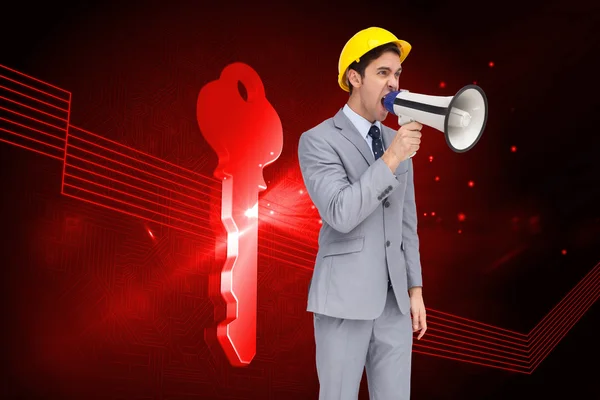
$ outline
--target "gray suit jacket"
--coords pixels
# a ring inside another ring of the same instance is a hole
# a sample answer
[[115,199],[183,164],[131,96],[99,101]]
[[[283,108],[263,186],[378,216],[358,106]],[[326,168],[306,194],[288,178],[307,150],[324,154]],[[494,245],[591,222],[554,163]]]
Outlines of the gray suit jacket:
[[[307,311],[345,319],[375,319],[382,313],[386,300],[388,284],[388,271],[401,312],[405,315],[410,309],[408,289],[422,284],[412,159],[403,160],[393,174],[381,158],[376,161],[368,144],[341,109],[334,117],[303,133],[300,138],[298,151],[300,167],[306,188],[323,221],[319,236],[319,247],[309,290]],[[385,149],[391,143],[396,131],[384,125],[382,135]]]

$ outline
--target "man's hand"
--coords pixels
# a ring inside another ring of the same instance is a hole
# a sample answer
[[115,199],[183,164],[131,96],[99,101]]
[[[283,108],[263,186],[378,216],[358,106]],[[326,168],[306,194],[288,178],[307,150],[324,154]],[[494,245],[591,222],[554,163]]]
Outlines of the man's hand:
[[410,307],[412,319],[413,332],[421,331],[416,340],[421,340],[427,329],[426,317],[426,313],[423,299],[422,294],[422,287],[415,287],[410,289],[409,288],[410,303]]
[[423,125],[418,122],[410,122],[410,123],[403,125],[398,131],[387,150],[383,153],[382,158],[391,170],[395,171],[399,164],[401,162],[407,159],[415,152],[419,149],[421,141],[421,130]]

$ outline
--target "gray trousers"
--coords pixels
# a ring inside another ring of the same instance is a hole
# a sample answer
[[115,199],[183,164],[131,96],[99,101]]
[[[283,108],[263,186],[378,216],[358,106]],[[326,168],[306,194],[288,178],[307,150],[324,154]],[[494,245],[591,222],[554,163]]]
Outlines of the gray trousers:
[[314,313],[314,322],[316,349],[316,365],[320,387],[318,400],[357,400],[363,372],[366,367],[370,400],[409,400],[410,393],[411,359],[413,336],[410,312],[404,315],[401,314],[392,290],[390,287],[383,313],[376,320],[357,320],[341,319]]

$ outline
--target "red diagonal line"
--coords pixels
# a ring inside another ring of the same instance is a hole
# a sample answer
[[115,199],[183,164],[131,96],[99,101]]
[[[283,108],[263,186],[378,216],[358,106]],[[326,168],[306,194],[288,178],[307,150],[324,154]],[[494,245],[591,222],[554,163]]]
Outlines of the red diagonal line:
[[558,310],[563,307],[561,304],[568,301],[571,295],[578,290],[578,287],[591,276],[593,276],[594,272],[600,266],[600,262],[589,272],[584,277],[580,282],[576,285],[563,297],[559,303],[555,305],[529,333],[530,338],[534,338],[538,333],[542,326],[544,326],[549,318]]
[[429,323],[428,326],[428,332],[432,331],[435,332],[439,332],[446,335],[451,335],[467,339],[471,341],[475,341],[498,347],[504,348],[518,352],[522,352],[525,357],[527,354],[527,349],[522,349],[515,347],[515,344],[512,346],[505,345],[487,341],[470,336],[462,335],[457,333],[442,329],[437,328],[436,323]]
[[85,133],[117,145],[123,147],[127,149],[151,158],[165,163],[180,169],[181,170],[195,175],[212,182],[221,183],[221,181],[201,174],[187,169],[180,166],[159,158],[122,144],[112,140],[108,139],[96,134],[78,127],[71,125],[70,124],[70,128],[73,128]]
[[31,137],[20,134],[0,127],[0,130],[4,131],[11,134],[24,138],[24,139],[33,141],[49,147],[57,149],[61,152],[65,150],[61,147],[55,146],[39,140],[35,139]]
[[65,182],[65,186],[69,186],[82,191],[111,200],[127,205],[155,214],[162,216],[169,219],[179,221],[186,224],[191,225],[198,228],[205,229],[205,227],[171,216],[160,213],[154,210],[152,210],[130,203],[92,191],[86,189],[75,185],[70,184]]
[[503,367],[498,366],[490,363],[484,363],[453,357],[429,352],[420,350],[418,350],[419,346],[418,343],[414,345],[418,348],[415,350],[413,350],[413,353],[421,354],[431,356],[462,362],[468,363],[480,366],[489,367],[508,371],[512,372],[523,373],[527,374],[527,372],[520,370]]
[[[470,319],[451,314],[434,309],[428,307],[427,310],[430,311],[453,317],[454,318],[467,321],[471,323],[481,325],[510,333],[516,336],[523,336],[526,341],[527,335],[525,334],[498,327],[477,321]],[[515,338],[519,340],[524,340],[522,339],[521,339]]]
[[13,110],[5,108],[0,106],[0,109],[4,110],[9,112],[23,117],[43,124],[66,132],[66,128],[56,126],[46,122],[31,117],[24,114],[22,114]]
[[[543,348],[545,348],[544,344],[554,333],[558,325],[565,325],[564,316],[574,315],[572,310],[577,310],[580,304],[586,302],[586,293],[595,293],[598,281],[588,281],[584,286],[579,289],[576,296],[572,296],[569,300],[570,306],[562,312],[560,318],[554,319],[551,326],[549,325],[547,331],[545,328],[543,336],[538,336],[535,341],[536,343],[531,346],[533,349],[530,356],[533,360],[536,357],[538,352]],[[600,276],[598,273],[596,277]]]
[[505,334],[494,332],[490,330],[477,327],[476,325],[470,325],[459,322],[432,314],[428,314],[427,316],[431,318],[438,319],[460,325],[472,328],[472,329],[476,329],[501,336],[511,339],[515,341],[520,341],[525,343],[522,344],[527,345],[527,341],[526,339],[516,338],[513,337]]
[[15,125],[34,131],[53,138],[63,142],[66,140],[62,138],[48,133],[22,124],[16,122],[2,117],[0,117],[0,120],[2,120]]
[[[88,153],[105,160],[110,161],[123,166],[153,177],[160,179],[191,190],[209,197],[214,197],[212,198],[218,199],[217,197],[205,193],[197,189],[193,188],[189,186],[183,185],[171,180],[160,176],[126,164],[109,158],[92,152],[78,147],[73,145],[69,144],[69,147]],[[79,158],[81,160],[92,163],[91,161],[85,159]],[[74,155],[68,154],[69,157],[75,157]],[[107,167],[103,166],[96,164],[102,167],[111,170]],[[172,190],[170,190],[176,193],[180,193]],[[161,187],[161,186],[154,184],[156,186]],[[145,182],[153,184],[147,181]]]
[[[77,166],[73,164],[69,164],[68,167],[77,169],[115,182],[150,194],[153,196],[157,196],[174,202],[180,203],[188,207],[201,211],[206,211],[202,209],[176,199],[156,193],[146,189],[141,188],[107,176]],[[198,202],[210,205],[210,203],[204,200],[185,195],[184,195]]]
[[[125,176],[148,184],[164,190],[190,198],[199,202],[202,202],[206,204],[211,204],[205,201],[174,190],[163,187],[151,182],[117,170],[101,165],[80,157],[72,155],[69,155],[69,157],[91,164],[100,168],[104,168],[105,169]],[[71,167],[79,168],[72,164],[66,164]]]
[[34,151],[34,152],[60,160],[62,160],[62,157],[58,157],[58,156],[43,152],[43,151],[38,150],[19,144],[0,138],[0,141],[19,147],[27,150]]
[[[502,339],[496,338],[486,335],[478,333],[475,333],[464,329],[458,328],[437,322],[433,323],[437,326],[441,326],[455,330],[465,332],[476,335],[477,336],[488,338],[495,340],[499,342],[503,342],[508,343],[514,346],[525,347],[526,349],[527,345],[513,342]],[[483,340],[478,339],[472,336],[468,337],[474,340],[479,340],[487,343],[490,343]],[[455,333],[449,331],[447,332],[453,334],[457,335]],[[512,347],[515,349],[518,347]]]
[[17,94],[24,97],[31,99],[38,102],[54,108],[64,112],[68,111],[50,103],[40,100],[36,98],[17,91],[4,86],[0,85],[0,88]]
[[[431,347],[418,343],[413,343],[413,346],[419,348],[423,348],[423,347],[427,349],[441,351],[447,353],[458,355],[462,355],[467,357],[485,361],[491,361],[487,359],[482,357],[471,355],[466,355],[462,353],[444,349],[442,349],[435,347]],[[522,366],[515,364],[510,363],[501,361],[495,361],[494,359],[494,364],[500,364],[507,365],[515,367],[522,367]]]
[[[478,345],[471,342],[467,342],[439,335],[434,334],[436,333],[431,333],[429,329],[427,331],[427,337],[431,336],[440,338],[446,340],[460,343],[468,345],[474,347],[478,347],[486,349],[490,349],[490,347]],[[529,360],[529,356],[525,354],[518,354],[513,352],[505,351],[506,350],[492,349],[495,351],[501,353],[509,354],[513,355],[527,359],[527,361]]]
[[535,357],[531,357],[530,366],[531,369],[535,369],[550,353],[558,344],[561,339],[569,332],[574,325],[596,300],[598,296],[598,289],[591,297],[583,299],[581,305],[586,307],[580,308],[581,313],[576,313],[572,314],[567,318],[565,320],[561,327],[550,333],[544,341],[538,348],[538,353]]
[[[496,358],[500,358],[510,360],[516,361],[522,363],[528,363],[528,360],[520,360],[510,357],[502,356],[487,352],[483,351],[476,350],[460,346],[453,345],[429,339],[430,338],[422,337],[421,342],[426,344],[429,343],[435,343],[440,345],[449,347],[461,350],[465,350],[471,352],[479,353],[480,354],[489,356],[493,356],[493,358],[481,358],[486,359],[490,361],[496,361]],[[472,355],[462,353],[470,357]],[[515,366],[518,364],[510,364]]]
[[532,373],[558,344],[570,330],[581,318],[587,311],[596,301],[600,295],[600,291],[596,290],[595,294],[584,304],[586,305],[579,314],[579,315],[570,325],[565,327],[562,332],[561,336],[555,338],[554,342],[552,344],[548,349],[544,355],[534,362],[531,363]]
[[81,197],[67,193],[68,192],[62,192],[63,195],[78,199],[91,204],[122,213],[138,218],[166,226],[180,231],[214,241],[216,237],[212,236],[207,236],[198,232],[187,230],[178,226],[171,225],[163,222],[159,221],[134,213],[113,207]]
[[67,94],[71,94],[69,92],[56,86],[54,86],[48,83],[28,75],[0,64],[0,67],[12,72],[30,79],[43,84],[49,87],[51,87]]
[[24,104],[8,98],[1,96],[0,95],[0,99],[2,99],[18,105],[35,111],[49,116],[64,122],[67,122],[67,120],[63,118],[61,118],[51,114],[38,109]]
[[[86,140],[75,136],[70,134],[70,137],[84,142],[100,148],[122,156],[149,166],[172,175],[185,179],[194,183],[197,183],[205,187],[210,188],[210,186],[173,172],[141,160],[135,158],[125,154],[108,148]],[[78,148],[71,144],[69,144],[75,148]]]
[[59,97],[41,90],[31,86],[25,84],[19,81],[10,78],[0,74],[0,78],[2,78],[28,88],[38,92],[62,101],[67,102],[69,101]]
[[[104,185],[73,175],[69,174],[65,174],[65,176],[71,177],[103,188],[123,194],[127,196],[135,198],[160,207],[164,208],[193,217],[194,219],[198,219],[202,217],[201,216],[189,213],[176,208],[167,206],[135,195]],[[133,205],[133,202],[128,204]]]

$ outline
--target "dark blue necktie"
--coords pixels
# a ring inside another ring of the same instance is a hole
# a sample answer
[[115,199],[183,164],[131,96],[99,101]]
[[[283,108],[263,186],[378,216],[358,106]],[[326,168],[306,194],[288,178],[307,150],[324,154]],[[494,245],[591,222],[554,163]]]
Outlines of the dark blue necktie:
[[376,125],[372,125],[368,133],[372,138],[372,148],[374,155],[376,161],[383,153],[383,146],[381,138],[381,134],[379,129]]

